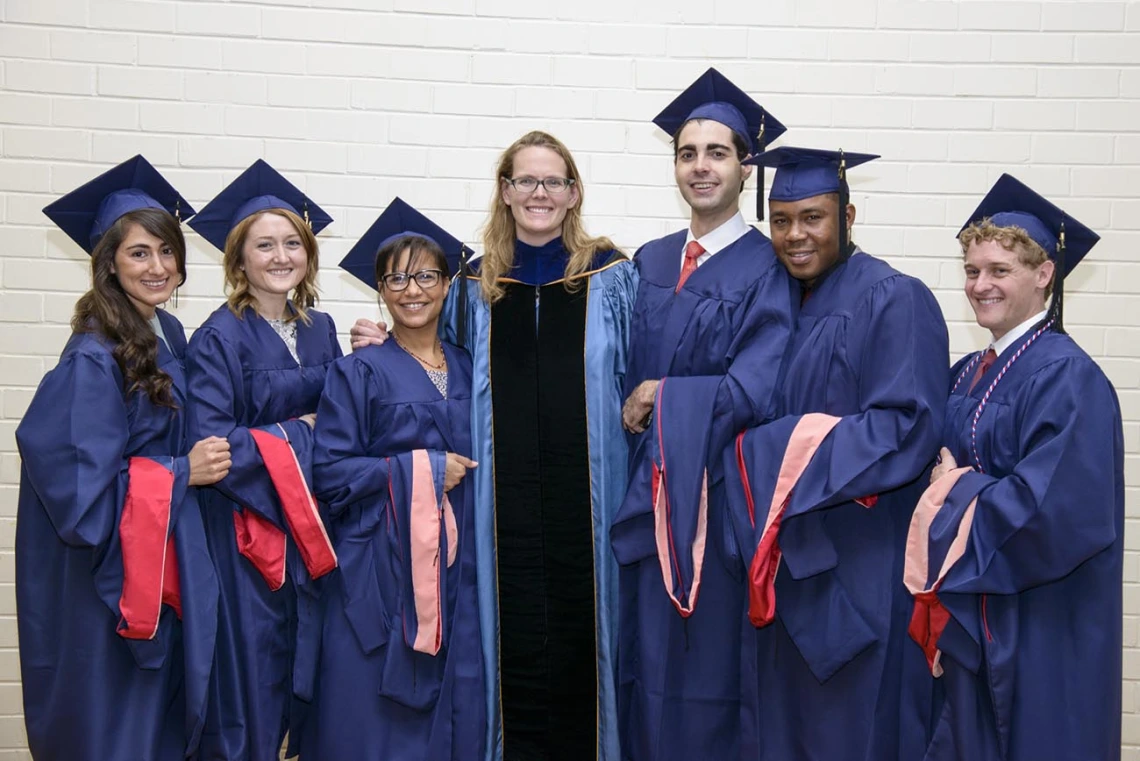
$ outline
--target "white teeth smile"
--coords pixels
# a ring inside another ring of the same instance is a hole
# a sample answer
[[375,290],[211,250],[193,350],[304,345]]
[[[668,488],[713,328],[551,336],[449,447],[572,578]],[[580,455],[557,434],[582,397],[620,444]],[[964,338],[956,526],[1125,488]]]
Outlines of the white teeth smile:
[[405,309],[412,311],[417,311],[425,307],[427,305],[424,303],[410,303],[400,305]]
[[291,274],[293,270],[291,268],[287,269],[273,269],[267,270],[268,274],[276,276],[282,276]]
[[983,305],[991,305],[999,303],[1003,299],[997,298],[991,298],[987,299],[978,299],[979,303]]
[[547,214],[552,213],[553,209],[549,207],[526,207],[527,213],[538,214]]
[[155,281],[150,281],[144,280],[140,281],[145,287],[152,288],[163,288],[168,281],[168,279],[163,279]]
[[716,186],[712,183],[696,183],[691,186],[697,190],[708,190]]

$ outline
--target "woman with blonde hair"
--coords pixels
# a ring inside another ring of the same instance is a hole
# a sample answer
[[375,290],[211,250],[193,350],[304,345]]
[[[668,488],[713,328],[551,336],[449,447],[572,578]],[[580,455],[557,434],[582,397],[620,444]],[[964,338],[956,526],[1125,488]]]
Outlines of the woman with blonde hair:
[[318,256],[317,233],[332,221],[315,203],[260,159],[208,204],[191,226],[222,252],[228,298],[193,335],[188,352],[191,430],[228,439],[234,464],[228,476],[202,495],[202,508],[221,589],[217,652],[202,757],[230,761],[276,761],[286,731],[295,747],[300,727],[292,696],[309,699],[319,633],[314,581],[336,567],[336,557],[308,486],[316,409],[329,365],[341,355],[332,318],[315,310]]
[[[482,465],[470,473],[476,496],[476,553],[479,572],[480,626],[487,672],[488,756],[495,759],[618,759],[615,670],[617,571],[608,540],[609,523],[625,492],[627,448],[620,417],[630,315],[638,283],[632,263],[608,239],[588,236],[582,223],[583,182],[567,146],[548,133],[533,131],[516,140],[500,157],[489,218],[483,230],[483,256],[472,263],[466,283],[456,282],[445,308],[444,338],[467,347],[473,358],[472,405],[472,458]],[[377,340],[377,328],[361,320],[353,329],[354,346]]]

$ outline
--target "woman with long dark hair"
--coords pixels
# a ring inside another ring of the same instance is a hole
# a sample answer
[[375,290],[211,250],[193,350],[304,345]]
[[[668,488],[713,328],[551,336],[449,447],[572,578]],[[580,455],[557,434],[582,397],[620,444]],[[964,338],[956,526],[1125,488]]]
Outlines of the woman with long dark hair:
[[203,758],[230,761],[275,761],[287,730],[294,745],[302,722],[298,710],[311,695],[311,679],[319,632],[316,580],[336,567],[336,558],[308,486],[314,416],[328,366],[341,354],[332,318],[315,310],[318,249],[315,234],[332,221],[315,203],[260,159],[228,186],[196,216],[191,226],[222,252],[228,298],[192,336],[188,353],[191,427],[196,433],[227,438],[234,456],[230,474],[202,495],[202,508],[221,589],[217,657],[212,682],[212,702],[203,741]]
[[226,475],[230,462],[226,440],[210,436],[190,446],[186,431],[184,357],[186,342],[181,322],[160,308],[185,279],[185,244],[176,215],[194,211],[141,155],[122,164],[47,207],[44,212],[91,255],[92,288],[77,301],[70,338],[56,367],[46,375],[16,433],[22,464],[16,540],[18,622],[25,716],[31,754],[46,761],[127,761],[190,757],[195,751],[204,720],[216,622],[217,588],[193,487],[209,485]]

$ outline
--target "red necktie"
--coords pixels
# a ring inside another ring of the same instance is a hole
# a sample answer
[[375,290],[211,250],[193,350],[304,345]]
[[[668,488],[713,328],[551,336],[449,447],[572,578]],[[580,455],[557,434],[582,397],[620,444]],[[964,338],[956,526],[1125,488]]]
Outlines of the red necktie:
[[971,383],[967,392],[970,393],[978,383],[987,370],[991,367],[996,360],[997,356],[994,349],[990,347],[983,357],[976,370]]
[[692,273],[696,271],[698,258],[705,253],[705,249],[695,240],[688,242],[684,255],[684,260],[679,277],[675,292],[679,292],[681,288]]

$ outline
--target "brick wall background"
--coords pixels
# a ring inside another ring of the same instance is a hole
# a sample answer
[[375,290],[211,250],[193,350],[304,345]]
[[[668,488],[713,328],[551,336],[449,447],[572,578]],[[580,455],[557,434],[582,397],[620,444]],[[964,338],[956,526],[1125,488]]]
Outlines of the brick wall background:
[[[884,159],[851,172],[857,241],[935,288],[948,320],[955,356],[985,344],[964,297],[954,232],[1001,172],[1013,172],[1102,234],[1103,241],[1070,280],[1066,321],[1074,337],[1101,363],[1118,389],[1124,413],[1129,491],[1125,571],[1124,758],[1140,759],[1140,210],[1140,2],[937,0],[578,0],[572,3],[536,0],[0,0],[0,761],[25,758],[15,622],[13,544],[19,464],[12,434],[42,374],[53,365],[67,337],[72,304],[88,283],[87,258],[40,213],[46,203],[127,157],[142,151],[198,208],[255,158],[265,157],[334,215],[336,221],[322,236],[322,304],[345,334],[354,318],[377,314],[371,294],[334,266],[384,205],[397,193],[465,240],[475,242],[494,184],[490,181],[498,151],[529,128],[548,128],[571,146],[584,172],[589,229],[612,236],[627,250],[685,224],[685,207],[673,185],[668,142],[648,120],[708,65],[719,67],[791,127],[782,143],[880,153]],[[190,234],[190,274],[176,312],[191,330],[221,301],[220,253]]]

